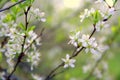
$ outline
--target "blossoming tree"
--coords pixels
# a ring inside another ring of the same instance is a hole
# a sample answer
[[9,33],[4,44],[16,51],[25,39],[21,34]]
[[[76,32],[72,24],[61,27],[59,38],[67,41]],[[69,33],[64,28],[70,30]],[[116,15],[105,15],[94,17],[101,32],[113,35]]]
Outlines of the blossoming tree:
[[[61,58],[61,60],[60,64],[57,64],[56,67],[51,70],[45,75],[43,73],[43,76],[36,75],[32,73],[36,67],[38,67],[42,56],[41,52],[39,48],[40,47],[42,46],[42,37],[44,34],[44,27],[40,29],[42,30],[37,34],[35,30],[37,26],[32,23],[32,22],[37,21],[44,24],[48,22],[47,17],[45,17],[45,12],[44,12],[38,8],[34,8],[33,5],[35,0],[10,0],[11,4],[11,5],[4,8],[0,9],[0,38],[1,42],[0,47],[1,45],[0,52],[0,60],[3,56],[5,60],[5,61],[2,62],[7,62],[6,66],[7,65],[8,65],[7,69],[3,69],[6,67],[1,67],[0,65],[0,70],[1,74],[0,75],[2,80],[19,80],[19,76],[14,74],[15,73],[20,65],[21,64],[28,64],[30,67],[30,73],[29,73],[33,79],[38,80],[53,80],[58,74],[63,73],[69,69],[71,70],[70,67],[72,68],[76,68],[75,64],[79,64],[76,59],[82,51],[85,51],[85,53],[92,53],[92,59],[85,65],[83,65],[83,72],[85,73],[89,71],[88,76],[83,79],[81,77],[81,80],[86,80],[90,80],[91,76],[95,76],[95,79],[100,80],[104,79],[105,80],[110,80],[102,77],[105,76],[102,72],[104,72],[101,70],[107,70],[107,66],[108,67],[106,62],[102,60],[110,46],[110,44],[106,45],[102,45],[103,41],[100,42],[94,35],[109,27],[110,26],[108,23],[109,19],[114,16],[116,12],[119,11],[115,6],[117,2],[117,0],[98,0],[94,2],[95,1],[91,2],[96,5],[101,4],[105,6],[106,10],[103,11],[103,10],[95,8],[86,9],[85,8],[83,13],[80,13],[80,23],[84,23],[85,19],[89,20],[92,25],[91,29],[93,29],[91,32],[86,34],[86,31],[85,33],[81,30],[77,30],[70,34],[68,43],[69,45],[73,45],[74,50],[70,53],[67,53],[65,58]],[[101,61],[102,66],[100,70],[98,65]],[[94,64],[90,61],[94,60]],[[80,79],[74,79],[76,80],[80,80]],[[10,10],[9,11],[9,12],[6,11]],[[80,57],[79,60],[81,60]]]

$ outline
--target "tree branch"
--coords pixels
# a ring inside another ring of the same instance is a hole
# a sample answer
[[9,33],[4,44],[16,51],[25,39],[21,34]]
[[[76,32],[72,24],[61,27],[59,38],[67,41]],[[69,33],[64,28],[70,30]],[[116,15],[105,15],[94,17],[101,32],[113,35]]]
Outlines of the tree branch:
[[[21,61],[24,56],[25,55],[23,51],[24,51],[24,48],[26,40],[26,33],[24,37],[23,35],[24,38],[21,50],[21,52],[18,57],[17,62],[14,67],[13,70],[7,78],[7,80],[10,80],[11,77],[16,70],[17,67]],[[28,27],[28,19],[27,21],[28,13],[29,11],[31,6],[29,6],[25,12],[24,10],[25,18],[25,26],[26,30],[25,28],[26,31]]]
[[17,2],[14,4],[8,7],[1,9],[0,8],[0,12],[2,12],[8,10],[13,7],[27,0],[22,0],[18,2]]
[[24,53],[31,47],[35,40],[42,36],[43,35],[44,27],[41,31],[41,33],[30,43],[24,51]]
[[[60,65],[57,66],[55,69],[52,70],[52,71],[48,74],[48,76],[45,78],[45,80],[50,80],[51,78],[55,77],[57,74],[54,73],[56,72],[59,68],[61,68],[62,66],[64,66],[64,62],[62,62]],[[71,60],[72,58],[76,57],[85,47],[82,46],[81,48],[79,49],[79,47],[77,48],[73,51],[73,55],[70,57]],[[89,39],[92,37],[96,30],[95,25],[94,25],[94,29],[91,34],[89,38]],[[79,50],[78,49],[79,49]]]

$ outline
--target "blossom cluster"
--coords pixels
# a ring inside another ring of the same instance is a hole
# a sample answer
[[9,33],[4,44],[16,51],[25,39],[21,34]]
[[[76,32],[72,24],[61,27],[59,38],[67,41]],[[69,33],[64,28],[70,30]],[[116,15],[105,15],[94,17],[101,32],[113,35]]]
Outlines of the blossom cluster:
[[[84,19],[88,18],[92,19],[93,23],[97,26],[95,26],[97,31],[100,31],[105,28],[109,27],[109,25],[105,23],[115,12],[116,11],[114,7],[113,6],[109,7],[109,4],[106,12],[104,12],[101,10],[96,10],[93,8],[89,9],[91,10],[85,9],[83,14],[80,15],[80,22],[83,22]],[[96,3],[100,2],[104,2],[104,0],[100,0],[96,1]],[[96,15],[96,20],[95,18]]]
[[94,54],[96,54],[100,52],[98,48],[100,47],[98,46],[97,42],[94,37],[91,37],[90,39],[90,35],[87,35],[83,34],[83,35],[79,32],[81,31],[79,31],[75,33],[75,35],[70,36],[71,41],[70,39],[69,44],[71,44],[75,46],[76,47],[81,46],[85,47],[85,52],[88,53],[89,51]]
[[35,16],[36,19],[40,21],[45,22],[46,20],[45,16],[44,18],[45,14],[45,13],[41,11],[40,10],[39,8],[33,9],[35,8],[31,8],[30,12],[31,14],[31,16]]
[[[37,46],[40,46],[41,44],[41,38],[34,32],[32,27],[28,27],[30,28],[26,31],[25,31],[22,29],[26,26],[23,25],[23,28],[19,27],[20,25],[21,24],[13,20],[11,21],[12,20],[8,21],[10,20],[7,21],[8,16],[4,14],[2,14],[0,18],[0,38],[3,38],[3,41],[2,39],[0,46],[1,44],[1,47],[0,52],[4,53],[6,57],[7,60],[6,60],[9,65],[12,71],[12,68],[14,68],[14,59],[18,57],[19,54],[20,56],[22,49],[24,40],[24,36],[26,36],[26,41],[25,39],[24,47],[23,51],[25,51],[25,54],[27,58],[26,59],[27,62],[31,63],[31,70],[33,70],[33,67],[38,65],[39,63],[41,54],[40,53],[38,49],[37,51]],[[41,21],[45,22],[45,18],[43,18],[44,16],[44,12],[40,13],[42,12],[37,12],[41,10],[35,9],[34,14],[37,14],[33,16],[37,17],[35,16],[37,15]],[[32,44],[31,46],[29,45]],[[25,50],[26,49],[28,50]]]
[[[109,27],[108,23],[107,25],[106,22],[115,12],[116,11],[114,7],[115,2],[114,1],[112,5],[108,4],[105,3],[108,3],[104,0],[98,0],[94,2],[96,3],[94,4],[103,3],[104,5],[104,2],[106,6],[107,4],[107,8],[108,8],[106,12],[102,12],[101,10],[97,10],[93,8],[89,9],[91,10],[85,9],[83,14],[80,15],[80,22],[83,22],[86,18],[90,18],[92,20],[93,26],[95,31],[100,31],[105,28]],[[74,34],[70,36],[70,42],[69,40],[68,44],[72,44],[74,47],[78,48],[78,50],[82,48],[83,47],[85,48],[85,52],[87,53],[90,52],[94,54],[99,54],[104,52],[103,46],[102,48],[101,45],[98,44],[95,38],[91,36],[92,34],[91,35],[81,34],[81,32],[79,31]],[[62,59],[65,64],[64,63],[64,68],[65,68],[69,66],[74,67],[73,64],[75,62],[72,58],[71,60],[70,57],[67,53],[66,58],[67,59]]]
[[[101,50],[102,48],[102,52],[103,53],[99,54],[92,55],[92,57],[88,59],[86,64],[82,66],[84,67],[82,67],[83,69],[83,73],[85,74],[91,71],[92,69],[92,72],[93,70],[92,75],[98,79],[102,79],[104,75],[108,74],[107,75],[106,77],[105,75],[106,78],[110,76],[109,75],[107,72],[108,72],[108,63],[104,60],[103,60],[100,62],[99,62],[102,58],[103,54],[104,56],[108,48],[109,50],[109,47],[107,46],[100,46],[102,47]],[[99,63],[100,63],[100,66],[97,66],[95,65]],[[93,67],[95,66],[97,67]],[[94,71],[93,69],[94,68]]]
[[[15,11],[16,14],[13,15],[12,13],[6,14],[8,15],[3,14],[0,17],[0,38],[2,39],[0,42],[1,43],[0,46],[1,46],[0,53],[2,53],[5,55],[6,59],[6,61],[10,67],[10,68],[14,68],[12,72],[12,75],[16,69],[15,61],[16,62],[17,62],[16,60],[20,61],[21,62],[27,62],[31,64],[31,70],[33,70],[35,66],[38,66],[40,60],[41,54],[37,47],[40,46],[41,46],[41,37],[34,32],[35,26],[30,26],[28,25],[31,18],[32,17],[33,21],[35,19],[37,19],[39,21],[44,22],[46,21],[45,17],[45,13],[40,10],[37,8],[35,9],[31,7],[31,4],[27,9],[25,5],[26,11],[24,8],[25,20],[25,24],[21,22],[17,22],[17,13],[15,9],[13,12]],[[103,52],[108,49],[108,48],[101,46],[93,35],[95,32],[96,31],[100,31],[103,29],[108,27],[109,26],[106,22],[115,12],[116,11],[114,6],[115,2],[114,1],[112,5],[110,4],[106,4],[106,2],[105,0],[97,0],[95,3],[97,4],[102,3],[106,5],[107,5],[108,8],[106,12],[102,12],[101,10],[97,10],[93,8],[89,9],[85,9],[83,14],[81,15],[80,16],[80,22],[82,22],[86,19],[88,19],[90,18],[93,25],[94,30],[93,31],[90,35],[88,34],[82,34],[81,31],[78,31],[73,34],[69,36],[70,40],[68,43],[68,44],[72,44],[75,48],[75,54],[74,51],[72,55],[66,54],[66,57],[61,59],[62,60],[64,65],[63,66],[65,68],[71,67],[74,68],[76,60],[74,59],[73,58],[79,54],[80,50],[82,51],[84,49],[86,53],[92,53],[93,55],[92,54],[93,61],[98,61],[102,58]],[[83,70],[85,73],[94,68],[94,65],[96,66],[96,64],[93,64],[89,62],[90,63],[86,65],[88,66],[83,66]],[[94,71],[92,75],[94,75],[98,78],[101,79],[102,75],[103,77],[102,73],[98,67],[95,67],[95,71]],[[61,67],[61,65],[60,65],[51,72],[48,76],[48,78],[54,77],[55,73],[55,71]],[[104,61],[102,61],[102,68],[105,72],[108,68],[107,63]],[[33,74],[31,75],[34,79],[39,80],[43,80],[44,77],[40,77],[39,75],[35,75]],[[3,72],[2,77],[4,78],[3,74],[4,75],[5,75]],[[23,53],[22,58],[21,58],[21,54]],[[21,59],[23,59],[22,60],[18,60]],[[33,17],[31,16],[34,16],[34,18]]]

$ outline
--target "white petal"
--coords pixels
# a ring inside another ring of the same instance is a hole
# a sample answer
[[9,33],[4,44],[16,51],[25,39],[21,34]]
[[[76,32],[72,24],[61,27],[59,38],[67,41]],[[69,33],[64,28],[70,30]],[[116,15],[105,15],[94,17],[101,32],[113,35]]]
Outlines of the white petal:
[[74,42],[73,44],[76,48],[78,44],[77,43],[77,42]]
[[77,61],[73,59],[72,60],[71,58],[70,63],[75,63]]
[[89,51],[88,47],[87,49],[86,47],[85,52],[88,53]]
[[76,66],[74,64],[70,64],[69,63],[70,67],[74,68]]
[[68,64],[66,64],[65,63],[64,68],[67,68],[68,66]]
[[69,60],[70,56],[68,53],[66,56],[66,60]]
[[65,61],[67,60],[62,58],[62,61],[67,62]]
[[83,42],[82,45],[83,47],[87,47],[89,45],[85,42]]
[[91,53],[96,54],[100,53],[96,50],[92,48],[91,50],[90,48]]

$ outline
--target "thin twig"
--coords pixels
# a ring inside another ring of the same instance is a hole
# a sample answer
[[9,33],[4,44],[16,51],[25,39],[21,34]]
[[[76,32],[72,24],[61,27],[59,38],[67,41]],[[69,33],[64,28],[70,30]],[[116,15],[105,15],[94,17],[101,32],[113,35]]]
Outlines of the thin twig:
[[44,29],[45,28],[43,28],[38,36],[30,43],[24,51],[24,53],[30,48],[35,41],[37,39],[42,36]]
[[67,70],[63,70],[59,72],[53,74],[50,79],[51,79],[55,76],[60,74],[66,71]]
[[53,78],[53,75],[52,74],[57,70],[64,65],[64,62],[61,63],[61,64],[56,67],[56,68],[52,70],[46,78],[45,80],[50,80],[52,76]]
[[[84,49],[85,49],[85,47],[81,47],[80,50],[78,46],[76,49],[75,47],[75,51],[74,49],[72,56],[69,58],[71,59],[75,57]],[[45,80],[50,80],[51,78],[52,76],[52,78],[56,76],[57,75],[53,74],[55,71],[58,71],[56,70],[63,66],[62,64],[62,66],[58,66],[53,70],[52,70]],[[89,37],[89,39],[93,36],[96,31],[96,24],[93,24],[94,29],[93,30]],[[108,19],[106,20],[101,20],[104,22],[108,21]],[[101,61],[102,60],[98,60],[98,63]],[[98,65],[97,63],[95,66],[96,67]],[[90,74],[92,73],[93,72],[92,70]],[[104,56],[103,54],[102,56]],[[79,49],[79,50],[78,51],[78,49]],[[54,76],[53,77],[53,75],[54,75]],[[92,75],[90,75],[90,76],[91,76]],[[51,77],[50,78],[50,76],[51,76]],[[88,79],[88,78],[87,77],[87,79]]]
[[[94,66],[91,70],[89,74],[84,80],[89,80],[91,76],[92,76],[94,71],[95,71],[96,68],[102,60],[107,53],[106,51],[104,54],[103,53],[100,59],[96,61]],[[113,43],[116,38],[117,38],[120,33],[119,29],[120,29],[119,27],[117,33],[116,31],[116,36],[114,36],[111,38],[107,40],[112,40],[112,43]],[[112,44],[111,43],[111,42],[107,44],[111,47]]]
[[14,4],[8,7],[1,9],[0,8],[0,12],[2,12],[8,10],[13,7],[27,0],[22,0],[18,2],[17,2]]
[[84,80],[89,80],[91,76],[92,76],[94,71],[95,71],[96,68],[99,64],[106,54],[107,53],[103,53],[100,59],[95,62],[95,64],[91,70],[89,74]]
[[94,29],[89,37],[89,39],[92,37],[96,30],[96,26],[95,28],[96,24],[93,24]]
[[[59,65],[49,73],[45,80],[49,80],[57,75],[55,74],[54,74],[58,69],[64,65],[64,62]],[[81,47],[78,51],[78,48],[73,51],[73,55],[69,58],[71,59],[77,56],[85,47]],[[94,24],[94,29],[91,34],[89,38],[90,39],[92,37],[96,30],[95,25]]]

